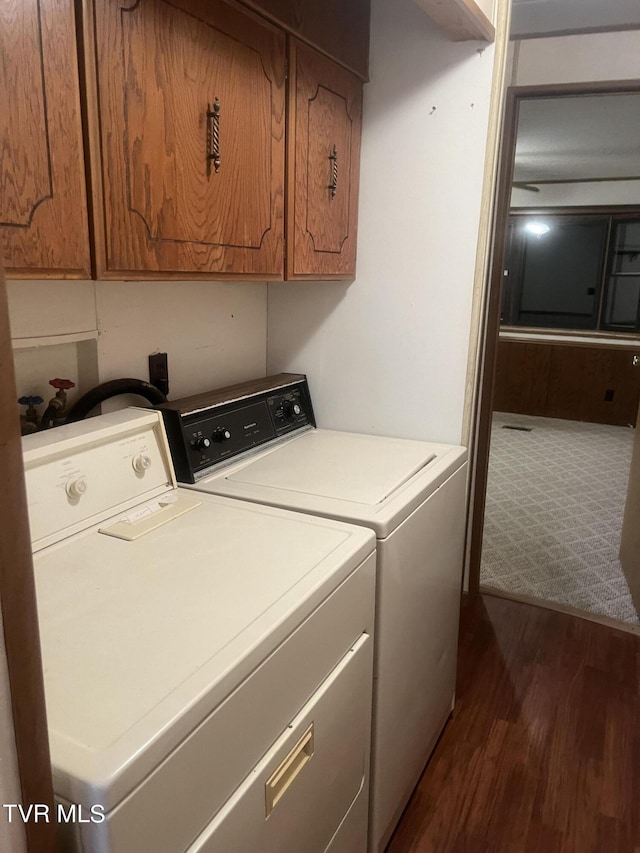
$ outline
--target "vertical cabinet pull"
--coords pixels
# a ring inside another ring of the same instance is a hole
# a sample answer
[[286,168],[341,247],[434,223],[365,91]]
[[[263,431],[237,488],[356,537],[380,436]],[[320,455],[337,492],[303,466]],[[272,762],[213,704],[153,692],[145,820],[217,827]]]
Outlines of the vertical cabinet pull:
[[334,199],[337,191],[338,173],[338,152],[335,144],[328,158],[331,162],[331,181],[328,186],[330,199]]
[[221,165],[220,150],[220,141],[219,137],[220,129],[220,116],[221,106],[218,98],[216,96],[213,105],[208,104],[207,113],[207,156],[208,166],[212,161],[215,173],[218,173]]

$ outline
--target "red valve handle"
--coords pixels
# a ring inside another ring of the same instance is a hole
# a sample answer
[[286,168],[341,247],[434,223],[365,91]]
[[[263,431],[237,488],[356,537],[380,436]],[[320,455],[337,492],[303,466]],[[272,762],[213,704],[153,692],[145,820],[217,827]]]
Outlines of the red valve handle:
[[62,389],[64,390],[68,390],[75,387],[75,383],[68,379],[55,378],[49,381],[49,384],[53,387],[58,390]]

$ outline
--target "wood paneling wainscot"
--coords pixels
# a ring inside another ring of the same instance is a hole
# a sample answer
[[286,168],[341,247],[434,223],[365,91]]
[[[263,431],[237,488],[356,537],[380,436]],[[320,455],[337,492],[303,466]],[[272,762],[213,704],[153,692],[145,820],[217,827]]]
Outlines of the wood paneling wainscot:
[[634,356],[640,357],[640,342],[637,350],[596,344],[558,344],[505,340],[499,341],[494,393],[494,410],[508,412],[624,426],[635,423],[640,397],[640,364],[634,364]]
[[290,39],[290,67],[288,145],[289,170],[288,191],[287,259],[286,274],[288,279],[351,279],[355,277],[362,103],[362,83],[352,74],[298,41]]
[[0,240],[8,277],[87,278],[90,274],[90,260],[77,57],[73,0],[0,0],[0,175]]
[[[100,277],[120,278],[161,272],[180,278],[201,274],[216,278],[273,279],[283,278],[286,35],[251,12],[219,0],[181,0],[172,4],[161,0],[100,0],[86,9],[95,19],[98,100],[90,98],[93,153],[100,159],[101,192],[97,193],[97,272]],[[89,53],[85,58],[90,73],[93,63]]]
[[551,352],[550,347],[522,343],[515,346],[507,342],[499,342],[494,389],[494,407],[496,411],[502,411],[543,416],[546,410]]

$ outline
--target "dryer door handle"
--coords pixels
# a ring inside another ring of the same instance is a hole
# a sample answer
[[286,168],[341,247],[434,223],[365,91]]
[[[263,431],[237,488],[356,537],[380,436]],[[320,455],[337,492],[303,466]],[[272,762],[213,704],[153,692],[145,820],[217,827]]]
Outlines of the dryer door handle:
[[268,817],[284,794],[291,786],[303,768],[311,759],[314,753],[314,726],[312,722],[306,732],[265,783],[265,796],[266,816]]

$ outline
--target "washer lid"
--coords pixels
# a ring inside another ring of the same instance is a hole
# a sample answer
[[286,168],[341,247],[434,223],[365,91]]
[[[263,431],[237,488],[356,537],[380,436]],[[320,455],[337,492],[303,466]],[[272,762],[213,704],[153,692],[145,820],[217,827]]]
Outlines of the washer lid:
[[325,430],[314,430],[284,444],[227,475],[227,481],[253,486],[280,489],[291,492],[370,506],[376,506],[388,498],[410,479],[437,459],[435,446],[422,442]]
[[190,511],[130,542],[97,532],[97,526],[37,553],[34,558],[51,754],[57,793],[73,802],[103,805],[109,810],[131,790],[373,551],[375,541],[371,531],[255,505],[177,490],[181,498],[198,504]]

